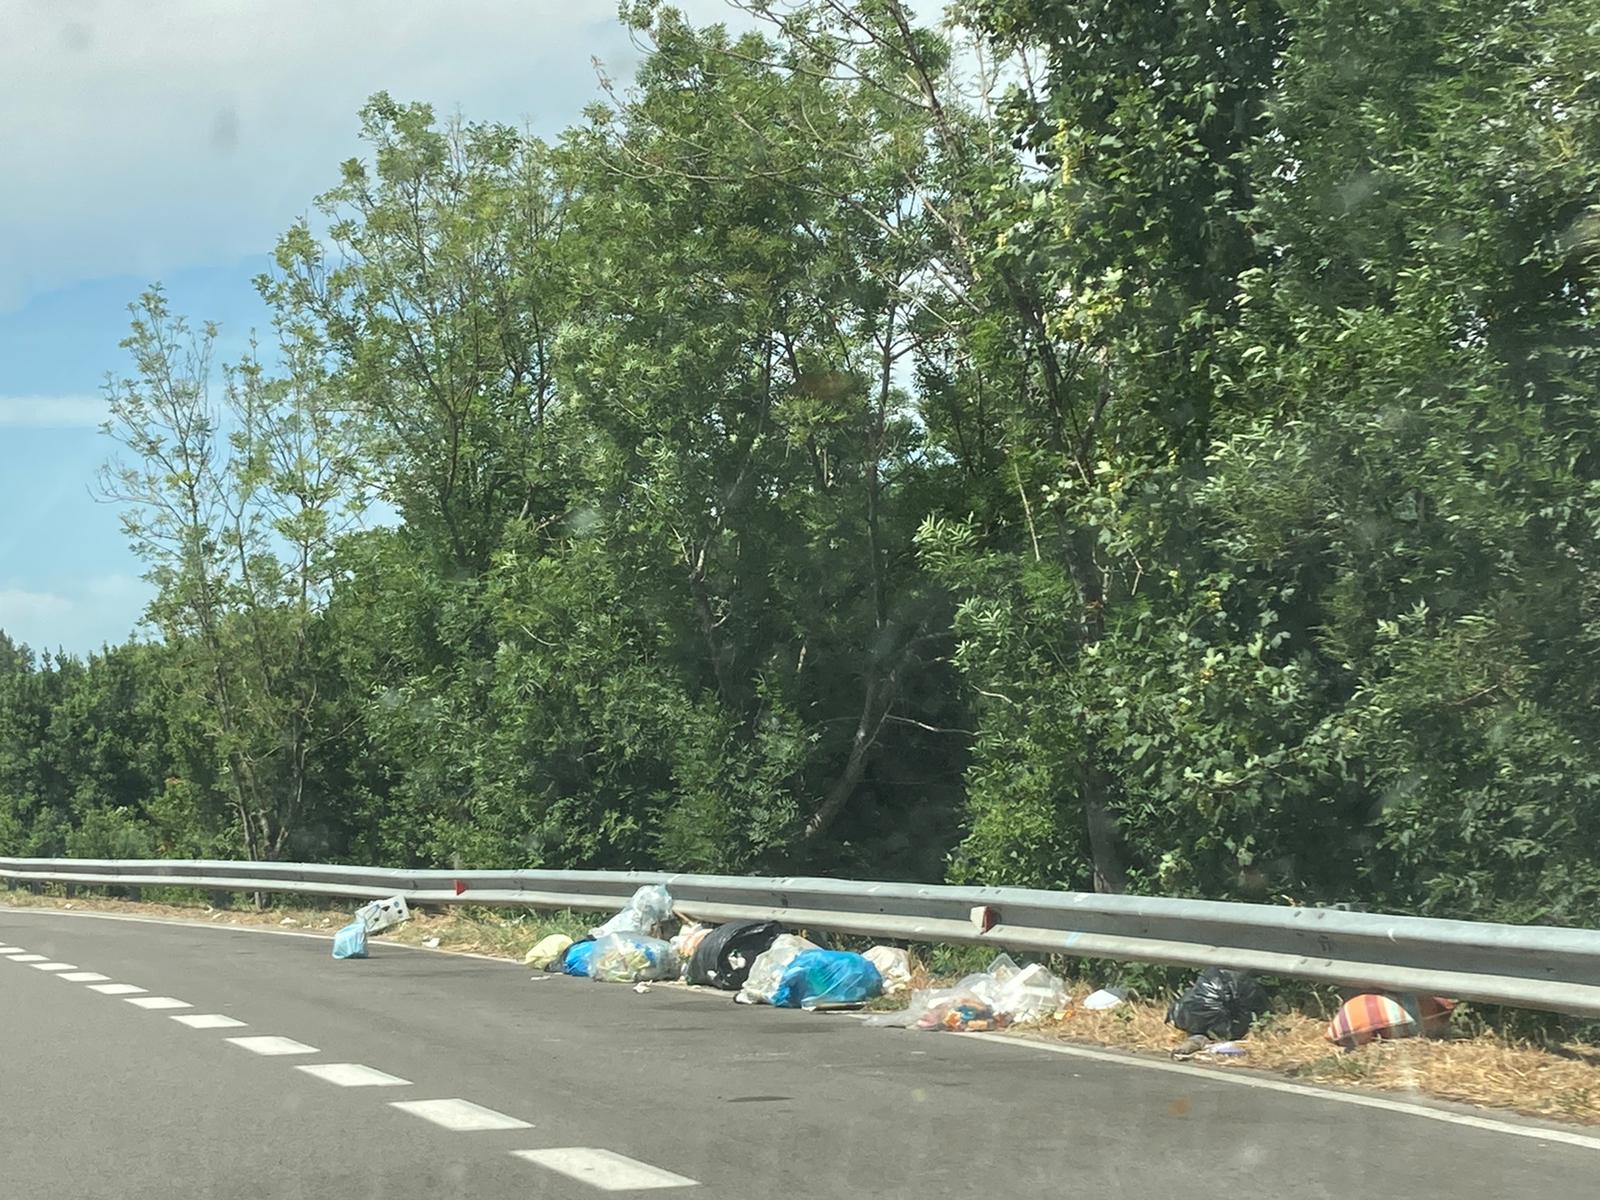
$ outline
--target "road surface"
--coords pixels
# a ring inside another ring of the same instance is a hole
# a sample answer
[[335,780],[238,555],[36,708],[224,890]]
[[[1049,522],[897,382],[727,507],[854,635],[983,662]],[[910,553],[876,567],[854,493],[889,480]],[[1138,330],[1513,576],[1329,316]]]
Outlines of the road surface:
[[326,938],[0,908],[0,1196],[77,1200],[491,1200],[656,1191],[706,1199],[841,1200],[857,1197],[987,1200],[1056,1195],[1085,1200],[1388,1196],[1503,1197],[1589,1194],[1600,1167],[1600,1136],[1443,1107],[1337,1097],[1263,1078],[1132,1062],[1111,1054],[1062,1054],[987,1038],[868,1028],[854,1017],[737,1007],[725,996],[657,986],[649,992],[559,977],[534,980],[526,967],[373,942],[370,960],[334,962]]

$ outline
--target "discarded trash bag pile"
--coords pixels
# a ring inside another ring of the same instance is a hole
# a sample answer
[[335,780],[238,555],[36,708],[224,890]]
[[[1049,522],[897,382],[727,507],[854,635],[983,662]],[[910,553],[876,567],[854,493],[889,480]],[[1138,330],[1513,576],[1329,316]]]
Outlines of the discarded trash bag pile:
[[1212,967],[1204,970],[1199,977],[1168,1009],[1167,1022],[1188,1033],[1223,1041],[1241,1038],[1248,1034],[1254,1018],[1268,1010],[1269,1002],[1265,989],[1252,977],[1242,972]]
[[351,922],[336,932],[331,955],[334,959],[368,958],[367,939],[369,934],[377,933],[409,920],[410,914],[406,900],[400,895],[388,899],[371,901],[356,911]]
[[798,935],[783,934],[775,938],[767,950],[759,954],[749,969],[747,979],[736,997],[736,1002],[743,1004],[771,1004],[790,963],[803,952],[816,949],[815,944]]
[[870,1025],[964,1032],[985,1032],[1042,1020],[1066,1011],[1070,998],[1065,984],[1039,963],[1021,969],[1007,954],[1000,954],[984,972],[966,976],[952,988],[926,989],[914,992],[908,1009],[868,1019]]
[[736,991],[744,986],[758,957],[768,950],[785,931],[781,923],[771,920],[746,920],[726,923],[713,929],[700,939],[687,966],[685,979],[690,984]]
[[804,951],[793,958],[786,967],[771,1001],[774,1006],[813,1010],[818,1008],[859,1005],[881,993],[882,981],[877,968],[861,954],[845,951],[813,949]]
[[602,982],[634,982],[676,978],[679,970],[678,958],[668,942],[635,933],[615,933],[596,938],[587,957],[589,977]]
[[654,937],[673,914],[673,899],[664,885],[647,885],[638,889],[625,907],[602,925],[591,930],[591,935],[597,938],[616,933],[639,933]]
[[1445,1031],[1457,1002],[1449,999],[1411,995],[1395,996],[1363,993],[1345,1002],[1325,1032],[1326,1039],[1345,1049],[1353,1049],[1376,1040],[1439,1035]]

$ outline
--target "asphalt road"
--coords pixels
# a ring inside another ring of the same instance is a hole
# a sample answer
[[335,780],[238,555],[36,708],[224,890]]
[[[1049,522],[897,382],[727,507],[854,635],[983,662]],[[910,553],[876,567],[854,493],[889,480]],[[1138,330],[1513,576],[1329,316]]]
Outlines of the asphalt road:
[[[333,962],[326,939],[0,908],[0,1196],[84,1200],[493,1200],[655,1189],[687,1196],[827,1200],[860,1197],[1002,1200],[1048,1195],[1087,1199],[1395,1196],[1500,1197],[1589,1194],[1600,1165],[1600,1139],[1550,1140],[1535,1123],[1485,1121],[1442,1106],[1416,1113],[1282,1090],[1244,1075],[1149,1069],[1109,1056],[1064,1055],[964,1036],[868,1028],[853,1017],[735,1007],[726,996],[556,978],[534,981],[525,967],[374,943],[370,960]],[[285,1054],[261,1054],[228,1038],[289,1038]],[[218,1016],[244,1025],[196,1029],[194,1019]],[[145,990],[124,995],[96,991],[116,982]]]

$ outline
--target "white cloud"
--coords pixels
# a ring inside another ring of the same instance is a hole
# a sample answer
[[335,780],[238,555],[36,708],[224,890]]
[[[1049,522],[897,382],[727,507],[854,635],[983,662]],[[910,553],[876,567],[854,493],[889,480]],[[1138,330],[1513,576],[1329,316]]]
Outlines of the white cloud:
[[149,584],[127,575],[107,575],[86,579],[66,588],[58,584],[53,590],[45,591],[0,586],[0,631],[40,652],[62,648],[81,655],[126,640],[151,592]]
[[98,428],[107,418],[107,400],[102,396],[78,394],[62,395],[0,395],[0,428]]
[[[221,4],[214,0],[164,0],[159,6],[115,0],[0,0],[0,144],[6,147],[5,184],[0,194],[0,305],[15,307],[31,295],[87,278],[129,274],[153,278],[189,265],[232,261],[269,250],[275,237],[337,178],[338,163],[358,151],[356,109],[374,91],[430,101],[440,113],[527,123],[548,135],[573,122],[597,93],[591,57],[625,79],[637,56],[610,0],[275,0],[271,3]],[[680,5],[701,21],[738,17],[722,0],[690,0]]]

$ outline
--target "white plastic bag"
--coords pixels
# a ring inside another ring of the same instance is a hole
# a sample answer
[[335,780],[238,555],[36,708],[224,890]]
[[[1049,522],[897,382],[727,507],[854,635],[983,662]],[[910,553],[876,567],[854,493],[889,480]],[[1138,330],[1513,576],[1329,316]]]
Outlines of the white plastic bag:
[[593,979],[604,982],[633,982],[674,978],[678,973],[678,959],[668,942],[638,934],[625,932],[610,934],[596,939],[590,960],[590,974]]
[[591,930],[591,935],[597,939],[613,933],[633,932],[654,936],[660,926],[672,916],[673,899],[664,885],[647,885],[638,889],[625,907],[602,925]]
[[882,979],[884,995],[895,995],[911,989],[911,966],[908,952],[902,948],[879,945],[871,948],[864,955],[877,969]]
[[376,933],[409,920],[410,914],[405,898],[397,895],[388,899],[371,901],[356,911],[355,918],[363,922],[368,933]]
[[743,987],[735,998],[738,1004],[771,1004],[781,982],[785,970],[793,959],[806,950],[819,948],[800,935],[784,934],[777,937],[769,948],[756,957]]
[[1099,989],[1088,995],[1081,1004],[1086,1011],[1104,1011],[1112,1009],[1124,1003],[1124,996],[1114,989]]

